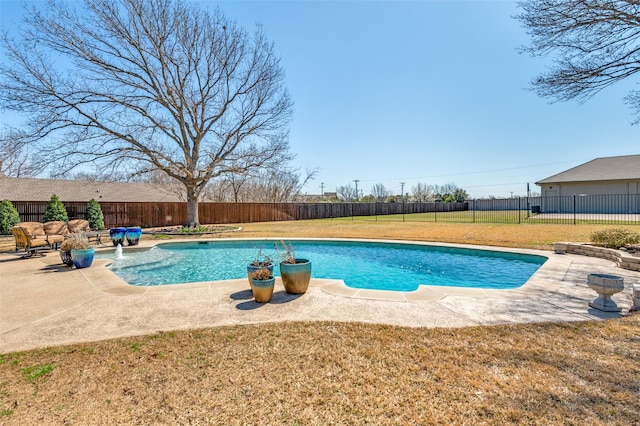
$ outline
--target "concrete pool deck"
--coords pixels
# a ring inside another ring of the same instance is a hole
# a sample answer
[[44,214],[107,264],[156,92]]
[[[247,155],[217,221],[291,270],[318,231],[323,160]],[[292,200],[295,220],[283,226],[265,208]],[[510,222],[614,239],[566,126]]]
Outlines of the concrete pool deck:
[[[518,250],[472,246],[482,248],[543,255],[550,258],[523,287],[512,290],[490,290],[424,286],[415,292],[403,293],[350,289],[342,281],[313,279],[307,294],[296,296],[286,294],[278,279],[272,301],[264,305],[254,302],[246,279],[149,287],[130,286],[105,267],[111,260],[96,260],[92,267],[79,270],[62,266],[58,252],[50,252],[47,256],[24,259],[15,254],[0,253],[0,353],[183,329],[283,321],[328,321],[376,323],[416,327],[456,327],[550,321],[577,321],[615,318],[627,314],[631,306],[631,285],[640,282],[640,273],[619,268],[611,261],[583,256],[531,250]],[[596,295],[585,283],[589,273],[604,273],[624,277],[625,290],[612,297],[622,309],[622,313],[607,313],[592,309],[587,305]]]

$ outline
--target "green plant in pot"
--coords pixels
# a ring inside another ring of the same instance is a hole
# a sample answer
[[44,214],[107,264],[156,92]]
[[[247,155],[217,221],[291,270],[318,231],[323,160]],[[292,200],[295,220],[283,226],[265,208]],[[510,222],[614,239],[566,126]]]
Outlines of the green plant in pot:
[[273,271],[266,268],[261,268],[250,274],[249,278],[251,284],[251,288],[255,301],[259,303],[265,303],[270,301],[273,294],[275,283],[275,278],[273,275]]
[[84,233],[71,233],[68,237],[61,245],[61,251],[68,249],[71,253],[71,258],[74,266],[78,269],[85,268],[91,266],[94,257],[95,251],[94,247],[91,246],[87,237]]
[[269,256],[263,254],[262,249],[259,249],[257,255],[252,261],[248,263],[247,268],[247,276],[251,284],[251,274],[252,274],[260,269],[266,268],[273,272],[273,259]]
[[290,294],[303,294],[307,291],[310,281],[312,265],[310,259],[296,258],[293,246],[281,240],[275,246],[276,251],[280,254],[281,261],[279,265],[281,278],[286,292]]

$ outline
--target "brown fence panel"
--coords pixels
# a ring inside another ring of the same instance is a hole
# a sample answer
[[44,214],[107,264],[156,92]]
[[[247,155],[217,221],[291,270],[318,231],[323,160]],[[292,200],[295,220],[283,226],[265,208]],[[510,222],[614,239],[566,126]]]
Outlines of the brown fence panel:
[[[218,203],[200,202],[199,207],[199,218],[201,223],[210,224],[218,224],[264,222],[359,216],[388,215],[392,214],[463,210],[467,209],[466,203],[316,203]],[[186,203],[170,202],[100,202],[106,228],[133,226],[150,227],[175,226],[183,224],[186,218]],[[20,221],[43,222],[47,202],[43,201],[13,202],[20,215]],[[86,202],[63,202],[70,219],[86,219]]]

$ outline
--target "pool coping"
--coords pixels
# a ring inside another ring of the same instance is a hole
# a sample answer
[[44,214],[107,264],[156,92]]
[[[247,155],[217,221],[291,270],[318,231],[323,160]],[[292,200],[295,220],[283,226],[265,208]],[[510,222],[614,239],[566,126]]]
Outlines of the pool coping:
[[[390,243],[423,246],[459,248],[541,256],[547,259],[529,279],[524,285],[513,289],[491,289],[428,285],[420,285],[417,290],[408,292],[385,290],[360,289],[347,286],[342,279],[331,279],[311,278],[310,286],[317,287],[330,295],[357,299],[400,302],[414,302],[438,300],[448,296],[489,297],[516,298],[529,297],[556,290],[559,285],[557,277],[558,271],[568,268],[568,258],[541,250],[447,243],[400,240],[341,238],[318,238],[298,237],[276,238],[263,237],[239,238],[199,238],[196,242],[247,241],[323,241],[348,242]],[[124,294],[166,291],[171,289],[194,288],[205,286],[221,287],[246,282],[245,278],[227,280],[172,284],[153,286],[137,286],[129,284],[108,268],[112,261],[108,259],[96,259],[96,268],[87,269],[85,274],[96,286],[111,294]],[[194,242],[194,239],[174,239],[163,241],[148,241],[137,246],[127,246],[123,250],[147,250],[159,245],[171,243]],[[115,247],[106,247],[98,251],[114,251]],[[276,277],[276,284],[281,284],[280,278]]]
[[[287,295],[278,277],[272,301],[264,304],[255,302],[246,278],[222,281],[144,287],[130,286],[106,267],[112,259],[94,260],[93,267],[81,269],[65,267],[56,251],[47,256],[22,259],[19,254],[0,253],[0,353],[50,346],[149,334],[165,331],[290,321],[319,321],[371,323],[410,327],[459,327],[536,322],[601,320],[628,315],[631,307],[631,284],[640,283],[640,272],[621,270],[608,260],[570,254],[564,254],[535,250],[486,247],[490,250],[539,254],[549,258],[527,283],[518,289],[500,290],[426,286],[409,293],[351,289],[340,280],[313,279],[305,295]],[[585,283],[589,273],[606,273],[624,276],[626,289],[613,296],[622,312],[600,312],[588,306],[596,294]],[[420,242],[400,240],[405,243],[485,249],[485,246]],[[142,242],[130,250],[149,248],[163,241]],[[240,240],[271,240],[275,238],[236,238]],[[104,246],[100,251],[115,250]],[[303,240],[294,237],[278,239]],[[370,241],[399,241],[374,239]]]

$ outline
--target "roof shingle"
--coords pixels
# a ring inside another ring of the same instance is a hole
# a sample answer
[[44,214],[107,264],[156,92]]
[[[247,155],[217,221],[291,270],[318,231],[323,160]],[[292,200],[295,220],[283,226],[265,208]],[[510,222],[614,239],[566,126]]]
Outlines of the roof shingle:
[[555,183],[579,182],[602,181],[625,180],[640,180],[640,155],[630,155],[626,156],[604,157],[595,159],[560,173],[536,182],[537,185]]
[[7,199],[11,201],[48,201],[55,193],[61,201],[72,202],[88,202],[91,198],[105,202],[176,202],[181,201],[176,195],[147,183],[106,182],[96,181],[65,180],[30,178],[19,178],[0,176],[0,200]]

